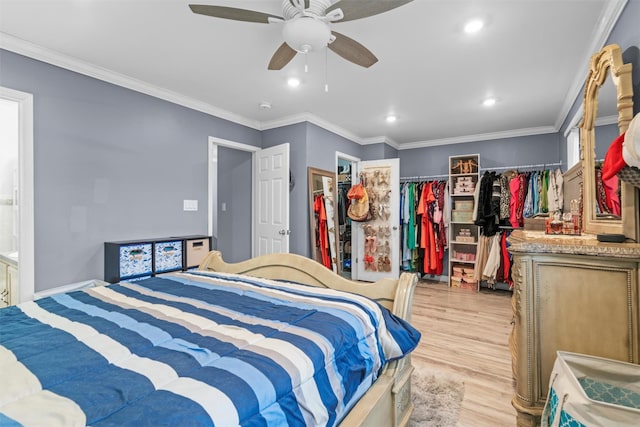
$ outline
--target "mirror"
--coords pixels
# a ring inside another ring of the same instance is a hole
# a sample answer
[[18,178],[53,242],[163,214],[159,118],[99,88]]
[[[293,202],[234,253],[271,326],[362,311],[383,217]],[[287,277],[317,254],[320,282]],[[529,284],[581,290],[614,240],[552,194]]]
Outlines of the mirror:
[[336,208],[336,195],[335,174],[331,171],[308,167],[308,183],[310,226],[311,257],[315,260],[337,273],[340,273],[339,266],[337,249]]
[[594,131],[595,171],[594,189],[595,193],[595,217],[600,220],[622,220],[620,200],[622,182],[616,176],[606,181],[602,179],[602,170],[605,156],[613,140],[619,136],[616,88],[612,78],[606,78],[598,92],[598,97],[597,113],[595,118]]
[[[632,185],[619,181],[619,194],[620,208],[617,215],[597,207],[599,199],[602,208],[602,197],[597,196],[601,188],[597,183],[598,173],[597,169],[598,163],[604,156],[598,157],[597,152],[606,152],[613,139],[603,135],[596,147],[596,120],[597,116],[614,115],[617,119],[617,133],[614,137],[626,131],[629,123],[633,116],[633,94],[631,74],[632,70],[631,64],[623,64],[620,46],[610,44],[591,57],[589,71],[585,85],[583,109],[583,118],[580,124],[580,136],[583,182],[583,232],[595,234],[623,234],[628,238],[636,240],[636,219],[637,193]],[[611,87],[608,91],[605,84],[609,80]],[[600,115],[598,111],[599,103],[603,107]],[[611,110],[606,105],[615,105]],[[613,97],[615,101],[610,101],[608,97]]]

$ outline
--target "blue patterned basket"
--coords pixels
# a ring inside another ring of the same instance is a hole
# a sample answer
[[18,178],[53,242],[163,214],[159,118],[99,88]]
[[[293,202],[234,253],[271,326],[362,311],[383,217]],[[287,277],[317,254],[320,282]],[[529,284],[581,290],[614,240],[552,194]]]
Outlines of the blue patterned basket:
[[542,426],[585,427],[635,427],[640,426],[640,366],[634,364],[580,354],[564,352],[557,352],[557,356],[551,376],[548,397],[542,416]]

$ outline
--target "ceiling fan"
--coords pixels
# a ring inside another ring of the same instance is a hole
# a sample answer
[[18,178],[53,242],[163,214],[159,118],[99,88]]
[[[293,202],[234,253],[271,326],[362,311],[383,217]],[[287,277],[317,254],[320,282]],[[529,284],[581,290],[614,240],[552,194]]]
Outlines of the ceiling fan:
[[283,42],[273,55],[268,66],[268,70],[280,70],[292,60],[297,53],[307,53],[327,47],[348,61],[366,68],[370,67],[378,61],[375,55],[360,43],[342,34],[330,29],[329,24],[349,21],[364,18],[386,12],[410,2],[413,0],[339,0],[334,3],[330,0],[283,0],[282,17],[257,11],[222,6],[189,4],[192,13],[233,20],[258,23],[283,23]]

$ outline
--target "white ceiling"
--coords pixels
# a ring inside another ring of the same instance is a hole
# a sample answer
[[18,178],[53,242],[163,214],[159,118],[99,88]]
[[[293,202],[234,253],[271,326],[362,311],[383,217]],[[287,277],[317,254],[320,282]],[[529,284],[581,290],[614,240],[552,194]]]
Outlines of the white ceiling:
[[[416,0],[389,12],[354,21],[332,24],[332,29],[359,41],[376,55],[380,61],[368,69],[353,65],[330,51],[308,54],[309,73],[304,73],[305,55],[299,54],[281,71],[267,71],[267,65],[276,48],[282,43],[281,24],[262,24],[225,20],[191,13],[188,3],[221,5],[260,11],[282,16],[282,0],[0,0],[0,48],[5,48],[186,105],[260,130],[308,120],[360,143],[387,142],[399,149],[558,131],[583,84],[590,55],[600,49],[626,0]],[[486,28],[472,37],[461,30],[469,18],[484,18]],[[294,90],[285,85],[289,76],[301,77],[302,85]],[[499,99],[493,108],[482,107],[482,100],[489,95]],[[393,124],[385,123],[387,113],[395,113],[399,119]],[[273,104],[269,111],[258,107],[263,100]],[[326,81],[330,92],[323,90]]]

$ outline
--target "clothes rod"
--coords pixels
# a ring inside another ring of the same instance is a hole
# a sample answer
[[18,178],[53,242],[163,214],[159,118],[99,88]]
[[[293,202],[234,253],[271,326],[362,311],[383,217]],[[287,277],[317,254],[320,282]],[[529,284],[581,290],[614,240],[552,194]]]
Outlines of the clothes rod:
[[487,171],[504,170],[513,169],[517,170],[520,169],[524,169],[545,168],[555,166],[561,166],[563,162],[556,162],[554,163],[532,164],[526,165],[510,166],[498,167],[480,168],[481,171]]
[[401,177],[400,180],[401,182],[414,181],[425,181],[432,180],[438,178],[448,178],[449,174],[443,174],[439,175],[433,175],[421,176]]

